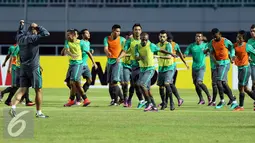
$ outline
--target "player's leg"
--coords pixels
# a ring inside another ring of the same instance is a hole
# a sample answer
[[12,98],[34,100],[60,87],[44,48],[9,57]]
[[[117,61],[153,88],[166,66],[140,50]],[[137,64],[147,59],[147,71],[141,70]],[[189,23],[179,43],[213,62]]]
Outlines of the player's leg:
[[83,66],[82,64],[78,64],[73,66],[73,70],[71,71],[75,71],[71,73],[71,77],[70,79],[73,83],[76,89],[76,93],[82,97],[84,101],[83,102],[83,106],[85,107],[89,105],[91,103],[87,97],[86,93],[84,91],[81,86],[81,82],[80,84],[81,79],[80,78],[82,74],[82,70]]
[[[131,75],[132,81],[132,83],[134,87],[137,97],[139,101],[138,105],[137,106],[138,110],[139,109],[145,106],[147,102],[145,101],[144,101],[143,97],[142,92],[138,84],[139,77],[140,73],[140,68],[138,67],[134,68],[133,67]],[[133,105],[131,103],[132,96],[129,96],[128,102],[128,106],[129,106]]]
[[152,103],[151,99],[152,95],[150,96],[149,92],[149,88],[147,87],[150,87],[151,79],[152,78],[154,74],[154,70],[147,70],[149,71],[142,72],[139,76],[139,80],[138,84],[143,94],[144,95],[147,102],[147,107],[143,110],[146,111],[157,110],[156,106],[155,108],[154,105]]
[[8,87],[6,88],[0,92],[0,102],[4,96],[4,94],[8,93],[12,91],[12,87]]
[[113,91],[112,93],[113,89],[113,88],[111,84],[112,80],[111,82],[112,76],[111,78],[112,73],[111,75],[112,71],[112,68],[113,64],[111,64],[107,63],[106,72],[107,70],[107,82],[109,85],[108,84],[109,88],[108,88],[111,99],[110,105],[108,106],[112,106],[115,105],[115,100],[114,102],[115,98],[113,95]]
[[172,79],[174,72],[174,70],[170,70],[166,72],[165,71],[164,75],[165,73],[164,78],[165,76],[164,80],[164,84],[166,91],[166,95],[167,97],[165,98],[169,98],[170,102],[170,110],[175,110],[174,103],[172,95],[172,92],[170,84],[173,84],[173,80]]
[[[182,105],[184,101],[180,96],[178,91],[175,85],[176,83],[178,72],[176,68],[175,67],[174,72],[172,79],[173,81],[170,85],[173,95],[174,94],[178,101],[178,106],[181,106]],[[167,104],[167,99],[166,102]]]
[[158,87],[159,85],[159,92],[161,99],[161,103],[157,106],[162,108],[160,109],[163,110],[165,109],[167,105],[166,102],[166,98],[169,98],[165,96],[167,95],[165,93],[165,89],[164,78],[165,80],[164,74],[165,76],[164,72],[159,72],[157,82]]
[[244,80],[242,82],[244,86],[244,92],[248,94],[250,97],[250,98],[254,99],[253,100],[255,104],[255,92],[250,90],[248,87],[248,83],[251,72],[251,71],[250,67],[245,68],[243,69],[245,73],[242,80]]
[[[217,84],[219,91],[220,96],[223,96],[224,92],[225,89],[227,94],[227,95],[232,102],[233,100],[233,103],[231,105],[231,109],[233,109],[237,107],[238,105],[232,93],[232,92],[227,83],[227,76],[230,66],[230,64],[226,64],[228,65],[221,65],[217,67],[218,71],[217,69],[218,78],[217,76],[218,79]],[[225,102],[221,102],[215,107],[218,108],[222,108],[225,104]]]
[[[212,90],[213,96],[211,104],[207,105],[210,106],[216,106],[216,100],[218,91],[217,84],[217,70],[215,69],[211,69],[211,76],[212,86]],[[221,100],[224,100],[224,96],[223,99],[221,96]]]
[[247,84],[248,84],[248,80],[245,79],[247,78],[248,70],[249,69],[241,68],[243,69],[238,69],[238,81],[239,97],[239,105],[236,109],[235,107],[235,111],[243,111],[244,109],[244,102],[245,94],[244,87],[246,86],[246,82],[247,80]]
[[20,87],[15,94],[15,97],[13,101],[12,102],[12,107],[10,111],[9,110],[9,114],[13,117],[17,116],[16,115],[16,112],[15,112],[17,104],[19,103],[22,97],[26,93],[27,89],[27,88],[31,86],[30,77],[29,79],[29,74],[33,74],[31,72],[27,73],[28,72],[24,70],[22,69],[21,68],[20,75]]
[[70,80],[73,68],[74,65],[69,65],[69,68],[68,68],[65,80],[67,87],[71,90],[68,92],[70,92],[68,101],[65,105],[64,103],[64,107],[69,107],[75,104],[75,99],[74,101],[75,97],[75,93],[76,94],[73,90],[73,84],[71,80]]
[[251,65],[251,71],[252,85],[252,89],[254,92],[255,88],[255,65]]
[[127,99],[128,100],[127,98],[129,97],[127,97],[128,95],[128,84],[130,81],[131,73],[131,69],[127,68],[128,67],[123,67],[123,79],[122,83],[123,81],[122,88],[123,93],[124,97],[124,107],[128,107]]
[[208,101],[208,105],[210,105],[212,99],[210,95],[209,91],[207,87],[203,82],[204,75],[205,71],[205,67],[201,67],[198,72],[198,75],[196,80],[199,87],[206,93]]
[[35,94],[36,111],[37,109],[36,116],[38,118],[48,118],[49,116],[43,114],[42,111],[42,95],[43,97],[42,92],[42,76],[40,68],[38,66],[38,68],[32,71],[33,72],[27,72],[31,74],[29,75],[28,75],[30,79],[30,82],[32,86],[32,88],[34,88],[35,92],[36,96]]
[[[110,83],[112,88],[113,98],[114,96],[115,100],[114,102],[120,104],[121,104],[125,101],[124,100],[123,94],[122,94],[118,84],[118,82],[122,81],[121,80],[121,73],[123,70],[122,71],[122,67],[121,63],[115,63],[114,65],[113,63],[111,74],[111,83]],[[118,102],[118,97],[120,98]]]
[[87,89],[88,91],[90,84],[91,86],[92,78],[91,72],[88,66],[87,65],[83,67],[84,69],[84,71],[82,73],[83,78],[87,79],[86,80],[86,81],[83,86],[84,93],[85,92],[87,92]]
[[193,84],[195,85],[195,89],[197,94],[199,98],[199,100],[198,104],[201,104],[199,105],[204,104],[205,104],[205,102],[202,95],[202,91],[199,85],[198,84],[197,78],[198,76],[198,70],[192,68],[192,74]]

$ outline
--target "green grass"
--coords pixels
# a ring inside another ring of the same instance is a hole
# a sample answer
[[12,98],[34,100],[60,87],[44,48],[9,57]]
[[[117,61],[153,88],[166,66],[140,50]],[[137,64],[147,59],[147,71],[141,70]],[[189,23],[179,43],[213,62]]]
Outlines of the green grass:
[[[3,137],[3,110],[0,111],[0,143],[57,143],[71,143],[84,142],[88,143],[109,142],[122,142],[133,143],[141,142],[162,143],[171,142],[197,143],[234,142],[254,143],[255,137],[255,114],[252,101],[249,97],[246,97],[245,104],[245,111],[241,112],[235,112],[231,111],[226,107],[223,109],[217,110],[211,107],[204,105],[197,105],[198,99],[194,90],[180,90],[180,94],[185,101],[182,107],[177,107],[176,111],[170,111],[169,108],[163,111],[146,113],[141,110],[134,108],[137,104],[137,97],[134,95],[132,108],[125,108],[121,106],[117,107],[108,107],[110,99],[108,93],[108,89],[89,89],[88,96],[93,103],[88,107],[80,107],[76,106],[68,108],[63,106],[68,97],[68,89],[44,89],[44,95],[43,112],[51,117],[47,119],[34,119],[34,138],[26,139],[7,139]],[[160,100],[157,87],[152,89],[157,103],[160,103]],[[35,96],[31,89],[31,98]],[[7,107],[0,103],[0,108]],[[234,95],[239,95],[236,91]],[[17,107],[23,107],[22,104]]]

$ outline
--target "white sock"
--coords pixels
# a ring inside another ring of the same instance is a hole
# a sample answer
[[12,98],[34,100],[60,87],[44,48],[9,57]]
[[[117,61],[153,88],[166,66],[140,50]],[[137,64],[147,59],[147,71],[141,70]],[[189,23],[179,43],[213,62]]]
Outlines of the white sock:
[[223,100],[225,99],[221,100],[221,102],[226,102]]
[[144,101],[145,100],[140,100],[140,103],[143,103]]
[[16,105],[12,105],[12,109],[16,109]]
[[38,115],[42,114],[41,110],[38,110],[37,113]]
[[232,102],[235,104],[238,102],[236,100]]

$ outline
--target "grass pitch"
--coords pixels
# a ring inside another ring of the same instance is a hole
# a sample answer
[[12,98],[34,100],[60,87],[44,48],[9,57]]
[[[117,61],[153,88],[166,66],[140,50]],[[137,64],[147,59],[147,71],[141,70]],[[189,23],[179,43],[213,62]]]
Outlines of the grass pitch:
[[[92,102],[89,107],[74,106],[72,107],[63,107],[63,104],[66,103],[68,96],[68,89],[43,89],[44,97],[43,112],[51,117],[47,119],[40,119],[34,118],[34,137],[26,139],[13,138],[13,139],[3,137],[4,128],[3,121],[3,110],[0,110],[0,143],[75,143],[79,142],[88,143],[97,143],[101,142],[110,143],[120,142],[135,143],[139,142],[164,143],[168,142],[177,143],[204,143],[233,142],[253,143],[255,139],[255,113],[253,110],[253,101],[247,96],[245,100],[245,111],[239,112],[230,111],[227,106],[223,109],[217,110],[211,107],[205,105],[197,106],[198,98],[194,90],[180,90],[180,95],[185,101],[182,107],[177,107],[175,111],[170,111],[168,108],[163,111],[155,112],[144,112],[140,109],[136,109],[137,103],[137,98],[134,94],[132,108],[125,108],[121,106],[115,107],[108,107],[110,100],[108,89],[95,89],[91,88],[88,92],[88,97]],[[153,88],[152,92],[157,103],[161,103],[157,87]],[[0,109],[8,108],[1,102]],[[31,89],[31,100],[34,96],[34,93]],[[18,107],[24,107],[24,105],[18,105]],[[234,92],[237,97],[238,93]],[[225,98],[228,102],[227,95]],[[175,98],[176,106],[177,102]]]

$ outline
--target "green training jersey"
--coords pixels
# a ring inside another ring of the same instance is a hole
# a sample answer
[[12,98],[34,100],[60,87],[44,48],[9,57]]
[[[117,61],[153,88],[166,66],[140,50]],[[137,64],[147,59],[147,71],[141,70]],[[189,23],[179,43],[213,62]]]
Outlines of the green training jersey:
[[202,43],[198,45],[198,44],[194,42],[195,43],[190,44],[185,51],[184,54],[187,55],[191,54],[192,56],[193,61],[192,66],[193,69],[199,69],[204,66],[205,66],[205,60],[206,54],[205,56],[204,51],[207,47],[207,43],[202,42]]

